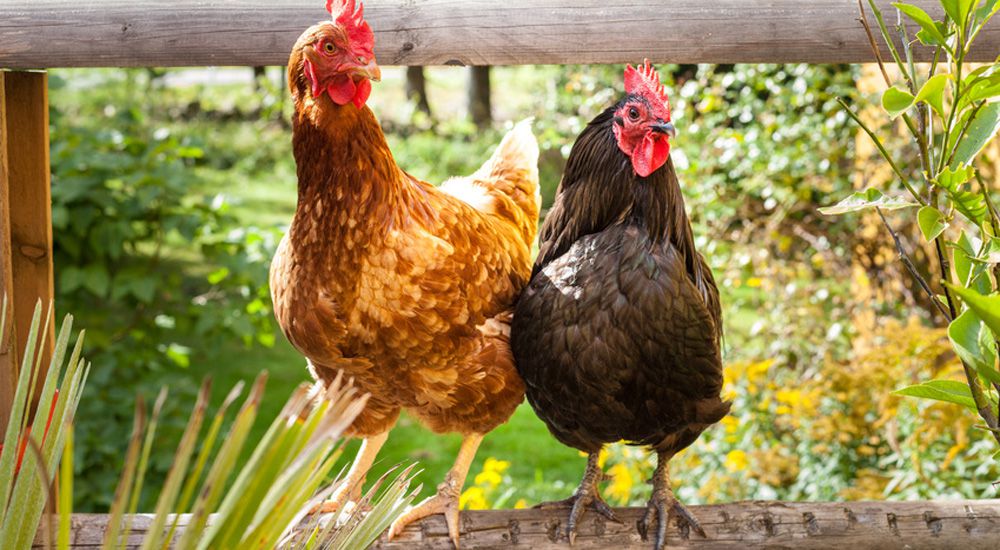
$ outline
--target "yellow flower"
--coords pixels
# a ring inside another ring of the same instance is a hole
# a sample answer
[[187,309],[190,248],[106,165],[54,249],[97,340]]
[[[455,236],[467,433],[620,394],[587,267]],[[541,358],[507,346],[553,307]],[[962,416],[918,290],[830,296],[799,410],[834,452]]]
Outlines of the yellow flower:
[[516,500],[514,507],[516,509],[523,509],[528,507],[527,501],[523,498]]
[[865,456],[870,456],[876,454],[876,449],[868,444],[863,444],[857,447],[857,451],[860,455]]
[[474,477],[474,484],[481,486],[485,485],[494,488],[500,485],[502,478],[500,474],[495,471],[485,469]]
[[761,286],[762,282],[761,278],[756,277],[752,277],[747,280],[746,285],[751,288],[756,288]]
[[634,484],[633,478],[631,472],[625,464],[619,463],[611,467],[608,473],[612,478],[611,484],[607,487],[606,491],[607,497],[616,499],[618,503],[624,504],[629,501],[631,494],[631,490]]
[[486,458],[483,468],[484,471],[490,471],[495,472],[501,474],[509,468],[511,463],[509,461],[501,460],[496,459],[492,457]]
[[727,434],[736,433],[738,429],[739,425],[739,419],[731,415],[728,415],[722,418],[721,423],[724,427]]
[[747,454],[741,450],[733,450],[726,455],[725,464],[726,469],[733,472],[746,470],[749,465]]
[[465,490],[460,497],[460,509],[477,510],[487,509],[488,505],[485,498],[485,493],[483,487],[473,486]]

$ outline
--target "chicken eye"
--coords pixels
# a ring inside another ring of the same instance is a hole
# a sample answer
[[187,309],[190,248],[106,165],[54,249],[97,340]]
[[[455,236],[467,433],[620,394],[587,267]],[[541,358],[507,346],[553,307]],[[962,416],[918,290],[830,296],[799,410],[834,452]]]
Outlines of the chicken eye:
[[357,59],[358,63],[362,65],[366,65],[368,62],[366,57],[364,56],[358,56]]
[[640,114],[637,108],[635,107],[630,107],[628,111],[628,115],[630,119],[634,121],[638,119]]
[[323,45],[324,49],[327,53],[332,53],[335,51],[335,47],[333,43],[331,42],[327,42]]

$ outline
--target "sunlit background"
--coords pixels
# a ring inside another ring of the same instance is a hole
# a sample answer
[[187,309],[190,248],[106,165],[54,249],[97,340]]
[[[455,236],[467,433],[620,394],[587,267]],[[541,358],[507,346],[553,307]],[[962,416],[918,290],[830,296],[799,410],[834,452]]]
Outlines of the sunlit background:
[[[960,370],[943,329],[932,329],[930,306],[914,291],[878,221],[865,215],[825,217],[816,208],[836,202],[855,188],[888,182],[888,174],[835,100],[877,99],[873,70],[856,66],[759,65],[667,65],[661,67],[679,132],[672,150],[699,247],[716,273],[725,309],[726,394],[734,400],[733,413],[674,461],[671,473],[680,498],[688,503],[757,499],[878,499],[994,496],[990,483],[1000,472],[988,459],[990,445],[972,415],[955,406],[892,396],[890,391],[926,378],[956,376]],[[77,418],[77,511],[105,511],[112,496],[131,426],[135,393],[152,397],[163,384],[172,392],[149,468],[163,477],[202,378],[212,376],[215,405],[238,380],[250,380],[265,368],[270,374],[257,437],[295,386],[308,379],[304,361],[275,328],[265,281],[270,257],[295,208],[296,182],[289,121],[291,107],[281,67],[255,72],[248,68],[172,70],[57,70],[50,72],[52,182],[57,304],[85,327],[93,370]],[[543,66],[492,68],[492,122],[478,128],[468,117],[468,68],[426,68],[428,115],[406,98],[406,69],[386,67],[369,103],[384,127],[397,162],[414,176],[434,182],[476,170],[512,122],[532,115],[540,142],[543,198],[550,204],[572,141],[589,120],[622,95],[621,67]],[[584,458],[555,441],[525,403],[509,422],[484,439],[461,501],[468,508],[509,507],[569,496],[583,470]],[[426,495],[451,464],[460,439],[432,434],[404,415],[383,451],[370,479],[396,464],[418,462]],[[615,445],[601,458],[612,477],[603,490],[613,504],[644,503],[653,462],[638,449]],[[891,217],[922,270],[928,269],[916,228]],[[994,176],[998,151],[995,143],[983,168]],[[157,495],[146,494],[142,508],[150,509]],[[891,147],[910,147],[901,136]]]

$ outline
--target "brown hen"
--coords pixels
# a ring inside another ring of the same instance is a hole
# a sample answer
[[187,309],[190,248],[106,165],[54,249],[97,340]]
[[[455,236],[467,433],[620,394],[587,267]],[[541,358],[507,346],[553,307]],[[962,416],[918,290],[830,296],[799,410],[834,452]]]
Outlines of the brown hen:
[[291,343],[307,358],[310,371],[319,383],[327,383],[341,370],[372,397],[351,428],[351,434],[366,440],[342,487],[324,508],[330,510],[358,497],[366,473],[403,408],[436,433],[457,432],[465,436],[457,460],[436,494],[392,525],[391,535],[410,522],[433,513],[445,513],[453,541],[458,545],[458,497],[481,437],[508,419],[523,398],[523,385],[515,370],[509,344],[510,309],[531,273],[530,248],[535,236],[540,203],[537,166],[538,148],[527,121],[518,124],[502,141],[493,155],[474,175],[448,180],[440,188],[416,179],[397,166],[378,122],[365,102],[380,73],[372,54],[373,34],[352,0],[341,2],[327,2],[334,20],[317,24],[303,33],[295,45],[287,67],[294,104],[293,145],[298,177],[298,204],[289,231],[279,246],[271,267],[271,290],[277,320]]

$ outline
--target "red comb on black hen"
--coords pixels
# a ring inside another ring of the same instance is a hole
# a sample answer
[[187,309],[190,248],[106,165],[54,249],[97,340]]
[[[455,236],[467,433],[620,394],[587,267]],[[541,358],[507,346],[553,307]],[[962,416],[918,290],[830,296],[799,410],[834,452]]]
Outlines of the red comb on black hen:
[[660,79],[647,62],[638,69],[626,68],[626,96],[592,120],[574,144],[554,203],[541,229],[539,251],[531,281],[518,300],[510,337],[518,371],[523,377],[529,402],[557,439],[589,454],[587,470],[576,494],[560,504],[572,507],[567,532],[571,543],[582,514],[588,507],[614,520],[614,514],[601,498],[596,484],[602,477],[596,459],[603,445],[623,440],[655,449],[659,460],[653,481],[654,489],[641,530],[657,521],[655,548],[663,548],[669,517],[677,516],[697,533],[705,535],[695,518],[673,497],[667,463],[678,452],[693,443],[704,429],[725,417],[731,405],[720,398],[723,376],[720,348],[722,325],[718,293],[710,268],[697,251],[675,171],[669,157],[670,139],[676,134]]

